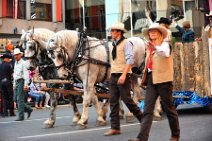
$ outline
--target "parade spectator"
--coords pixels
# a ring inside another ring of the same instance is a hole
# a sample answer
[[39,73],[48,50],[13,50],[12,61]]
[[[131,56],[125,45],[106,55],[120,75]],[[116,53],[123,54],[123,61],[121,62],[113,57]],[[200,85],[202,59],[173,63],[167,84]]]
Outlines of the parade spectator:
[[35,108],[40,109],[42,109],[43,96],[45,93],[46,92],[40,91],[40,87],[38,86],[36,86],[38,85],[34,83],[33,80],[35,80],[37,76],[36,77],[36,73],[32,72],[31,74],[32,78],[32,80],[30,84],[30,89],[28,94],[31,98],[35,99]]
[[6,51],[10,51],[8,52],[13,53],[14,47],[14,45],[13,45],[11,40],[8,40],[8,42],[6,46]]
[[10,116],[15,116],[14,109],[13,93],[12,78],[13,69],[11,63],[10,63],[12,56],[8,53],[6,53],[1,56],[1,59],[3,59],[3,61],[0,65],[0,88],[2,93],[3,101],[3,116],[9,116],[8,111],[9,109]]
[[191,28],[190,22],[188,21],[184,21],[183,24],[183,28],[179,26],[175,20],[173,20],[173,22],[175,25],[175,26],[179,31],[182,35],[182,43],[187,43],[194,42],[195,38],[195,35],[192,29]]
[[27,116],[28,119],[30,117],[33,110],[30,106],[26,104],[25,99],[26,95],[26,91],[28,90],[29,77],[25,62],[22,58],[23,53],[19,50],[21,49],[16,48],[14,51],[15,60],[16,60],[14,68],[14,72],[13,76],[14,80],[14,99],[15,101],[18,105],[18,119],[17,117],[16,121],[20,121],[24,120],[24,111],[26,111],[28,115]]
[[180,136],[180,132],[178,116],[176,109],[173,102],[172,91],[173,87],[172,83],[173,79],[173,59],[169,44],[166,42],[164,42],[164,37],[165,39],[168,33],[166,29],[156,24],[152,24],[149,28],[143,30],[143,35],[149,40],[148,44],[147,55],[145,65],[144,74],[142,78],[142,85],[147,86],[145,100],[144,112],[141,121],[140,131],[136,139],[131,139],[128,141],[147,141],[149,137],[149,134],[152,123],[153,117],[154,106],[157,98],[160,96],[166,113],[168,118],[169,124],[171,131],[171,136],[170,141],[179,141]]
[[111,35],[114,40],[112,44],[113,44],[112,58],[113,58],[111,66],[111,73],[109,91],[110,89],[110,107],[111,111],[110,116],[111,120],[111,129],[108,129],[110,130],[103,135],[108,136],[119,134],[120,134],[120,125],[119,108],[120,106],[119,101],[121,98],[130,111],[134,114],[136,118],[140,121],[142,116],[142,112],[136,104],[131,97],[130,91],[131,89],[131,81],[130,77],[131,71],[131,66],[134,62],[133,55],[133,48],[131,43],[127,41],[123,35],[126,31],[126,30],[123,23],[117,23],[111,26]]

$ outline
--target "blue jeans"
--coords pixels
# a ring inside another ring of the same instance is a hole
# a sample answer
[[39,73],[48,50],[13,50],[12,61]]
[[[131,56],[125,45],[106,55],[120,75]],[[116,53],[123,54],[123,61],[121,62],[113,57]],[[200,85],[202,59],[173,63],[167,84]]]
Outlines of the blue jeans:
[[24,114],[25,110],[27,112],[31,110],[31,107],[28,105],[27,105],[25,101],[26,93],[24,90],[24,79],[19,79],[21,80],[16,81],[14,88],[14,100],[18,105],[18,114],[19,118],[24,118]]
[[35,99],[35,100],[37,103],[42,102],[43,98],[43,95],[40,93],[29,93],[29,96],[34,99]]

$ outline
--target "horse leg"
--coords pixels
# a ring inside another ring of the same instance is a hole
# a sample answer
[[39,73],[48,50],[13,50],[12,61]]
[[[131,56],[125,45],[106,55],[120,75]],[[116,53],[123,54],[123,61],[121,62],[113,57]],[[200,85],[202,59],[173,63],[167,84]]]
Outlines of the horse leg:
[[49,119],[46,120],[43,124],[44,124],[44,128],[52,128],[54,126],[56,119],[56,114],[55,113],[57,105],[57,94],[54,92],[50,92],[51,106],[50,116]]
[[74,115],[72,120],[73,124],[74,125],[78,124],[77,123],[80,119],[81,115],[78,109],[76,102],[76,96],[72,95],[70,95],[69,100],[70,98],[70,102],[73,107],[73,109]]
[[106,123],[104,119],[103,118],[103,114],[100,107],[97,96],[94,93],[94,88],[92,84],[90,83],[89,82],[90,86],[91,87],[87,86],[87,89],[85,84],[84,89],[85,87],[84,91],[83,106],[83,110],[81,118],[78,123],[78,124],[80,127],[80,129],[84,129],[88,127],[87,126],[86,123],[87,125],[88,118],[89,106],[92,99],[92,101],[96,109],[98,115],[97,120],[98,124],[101,125],[105,125]]
[[102,112],[102,113],[104,120],[106,120],[108,111],[109,104],[109,100],[104,99],[101,106]]
[[158,121],[162,119],[160,118],[162,118],[160,114],[162,111],[162,110],[160,102],[160,97],[158,97],[155,104],[154,113],[154,120]]

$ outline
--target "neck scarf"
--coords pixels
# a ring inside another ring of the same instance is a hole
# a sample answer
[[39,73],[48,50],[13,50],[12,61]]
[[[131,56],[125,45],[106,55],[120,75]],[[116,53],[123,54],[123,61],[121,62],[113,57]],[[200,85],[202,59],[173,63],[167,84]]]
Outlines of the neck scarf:
[[115,40],[112,44],[113,46],[112,55],[113,61],[116,57],[116,48],[125,38],[123,35],[115,44]]

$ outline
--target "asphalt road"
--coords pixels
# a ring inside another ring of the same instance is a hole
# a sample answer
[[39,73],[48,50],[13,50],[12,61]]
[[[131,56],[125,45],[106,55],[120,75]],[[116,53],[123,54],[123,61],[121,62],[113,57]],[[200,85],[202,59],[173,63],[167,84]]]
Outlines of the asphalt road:
[[[49,114],[49,110],[45,109],[41,110],[34,110],[30,118],[30,119],[20,122],[15,122],[16,117],[0,118],[0,141],[126,141],[130,138],[135,138],[139,130],[139,123],[135,122],[136,123],[126,124],[125,120],[121,120],[122,124],[121,130],[123,134],[110,137],[103,136],[104,132],[105,132],[110,128],[108,119],[107,126],[99,127],[96,126],[96,113],[93,107],[90,108],[88,128],[84,130],[79,130],[71,124],[72,116],[72,112],[71,107],[67,106],[63,106],[58,108],[57,113],[57,120],[55,124],[54,128],[48,129],[44,129],[42,126],[43,122],[47,119]],[[186,109],[190,106],[184,105],[186,106],[182,106],[178,109],[181,131],[181,141],[212,141],[212,115],[206,112],[202,108],[198,108]],[[162,121],[154,122],[151,129],[149,141],[168,141],[170,136],[170,132],[167,119],[164,114]]]

